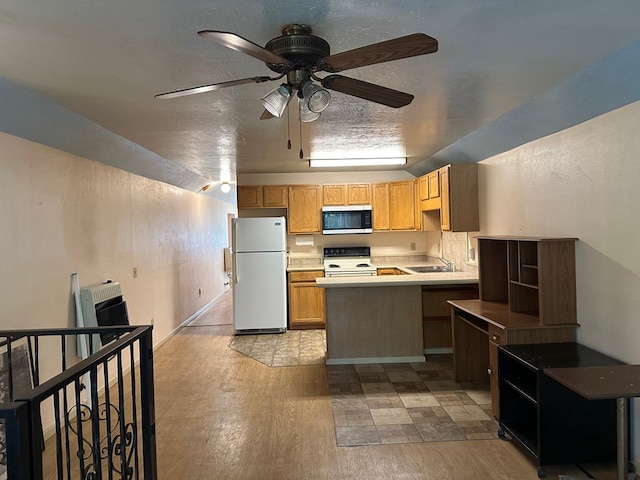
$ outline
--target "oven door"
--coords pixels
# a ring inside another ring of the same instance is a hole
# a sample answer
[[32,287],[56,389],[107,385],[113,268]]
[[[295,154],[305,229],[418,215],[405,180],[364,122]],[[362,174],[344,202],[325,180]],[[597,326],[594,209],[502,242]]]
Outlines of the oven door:
[[325,269],[325,277],[354,277],[373,276],[377,276],[377,271],[368,271],[370,270],[365,271],[359,270],[361,271],[356,271],[349,269],[342,270],[338,269],[331,270]]
[[368,205],[356,205],[354,206],[322,207],[322,234],[349,234],[372,233],[372,208]]

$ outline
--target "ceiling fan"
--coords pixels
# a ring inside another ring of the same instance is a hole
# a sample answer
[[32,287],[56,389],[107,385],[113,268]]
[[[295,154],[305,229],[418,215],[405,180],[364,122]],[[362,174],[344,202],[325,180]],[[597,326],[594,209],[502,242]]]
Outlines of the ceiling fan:
[[[284,27],[281,36],[269,40],[264,48],[234,33],[210,30],[198,31],[199,36],[216,41],[220,44],[263,61],[270,70],[277,72],[278,76],[258,76],[194,87],[158,94],[155,98],[172,98],[207,92],[223,88],[252,83],[260,83],[279,80],[286,76],[286,81],[263,97],[261,101],[265,109],[260,119],[280,117],[288,106],[294,92],[299,98],[300,121],[314,121],[329,104],[331,90],[395,108],[406,106],[414,99],[413,95],[360,80],[335,74],[344,70],[432,53],[438,50],[437,40],[425,34],[417,33],[331,55],[328,42],[312,33],[310,26],[299,24],[292,24]],[[321,78],[316,75],[322,71],[331,74]]]

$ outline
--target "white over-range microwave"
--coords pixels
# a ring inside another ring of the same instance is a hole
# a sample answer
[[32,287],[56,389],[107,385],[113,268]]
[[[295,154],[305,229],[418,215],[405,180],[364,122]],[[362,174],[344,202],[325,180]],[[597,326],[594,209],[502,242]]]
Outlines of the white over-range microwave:
[[372,207],[369,205],[353,205],[351,206],[326,206],[322,208],[322,234],[349,234],[372,233]]

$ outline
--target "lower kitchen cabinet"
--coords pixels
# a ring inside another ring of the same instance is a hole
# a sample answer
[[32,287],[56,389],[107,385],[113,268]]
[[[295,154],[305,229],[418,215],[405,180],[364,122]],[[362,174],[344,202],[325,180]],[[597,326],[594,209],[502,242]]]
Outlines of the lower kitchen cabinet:
[[401,270],[397,268],[378,268],[377,270],[377,274],[378,276],[391,275],[403,275],[406,273]]
[[537,465],[539,478],[545,477],[545,465],[576,464],[591,462],[610,462],[616,460],[616,400],[587,400],[543,373],[546,368],[563,367],[577,367],[619,365],[621,362],[589,348],[575,343],[553,343],[548,344],[510,345],[498,347],[499,380],[500,384],[500,436],[509,435]]
[[323,277],[325,273],[321,270],[289,272],[289,329],[303,329],[324,328],[326,315],[325,296],[325,289],[318,287],[315,281],[316,277]]

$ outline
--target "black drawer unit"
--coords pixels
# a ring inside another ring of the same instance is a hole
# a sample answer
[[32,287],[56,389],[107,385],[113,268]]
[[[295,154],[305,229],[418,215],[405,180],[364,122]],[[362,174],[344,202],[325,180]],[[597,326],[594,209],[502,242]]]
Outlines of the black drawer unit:
[[588,400],[543,374],[544,368],[563,367],[621,365],[621,362],[587,347],[574,343],[553,343],[548,344],[513,345],[501,346],[498,351],[500,395],[499,437],[504,438],[506,433],[522,447],[538,467],[538,475],[541,479],[546,474],[544,466],[550,465],[616,461],[616,400]]

